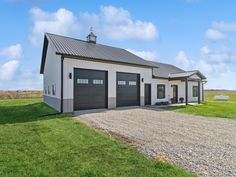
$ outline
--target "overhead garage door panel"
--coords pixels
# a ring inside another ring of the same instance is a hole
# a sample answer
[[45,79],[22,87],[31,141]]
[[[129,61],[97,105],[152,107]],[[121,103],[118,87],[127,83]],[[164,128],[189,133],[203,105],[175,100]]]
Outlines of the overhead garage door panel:
[[122,106],[131,106],[140,105],[140,75],[138,74],[126,73],[122,73],[118,72],[117,75],[117,107]]
[[74,69],[74,110],[94,109],[99,108],[106,108],[107,106],[107,73],[106,71],[102,71],[83,69]]

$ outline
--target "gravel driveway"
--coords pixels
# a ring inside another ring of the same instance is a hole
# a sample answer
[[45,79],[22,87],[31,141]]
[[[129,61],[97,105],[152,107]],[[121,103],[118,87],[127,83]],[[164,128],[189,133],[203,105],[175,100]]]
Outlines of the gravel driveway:
[[79,115],[78,118],[83,122],[122,136],[131,140],[140,145],[138,148],[140,152],[152,157],[159,155],[166,156],[172,162],[190,171],[202,176],[214,176],[223,177],[236,176],[236,121],[227,119],[213,118],[208,118],[178,113],[152,108],[139,108],[127,109],[106,110],[96,113],[90,113]]

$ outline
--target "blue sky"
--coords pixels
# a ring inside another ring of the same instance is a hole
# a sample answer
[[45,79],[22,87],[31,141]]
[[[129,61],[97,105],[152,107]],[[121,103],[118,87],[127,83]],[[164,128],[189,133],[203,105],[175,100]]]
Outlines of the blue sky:
[[236,0],[223,1],[207,0],[173,0],[159,1],[155,0],[145,1],[131,1],[126,0],[116,1],[101,0],[95,1],[82,1],[78,0],[72,1],[26,0],[1,0],[0,5],[1,19],[0,38],[0,90],[11,89],[42,89],[42,77],[39,73],[43,36],[43,32],[48,32],[60,34],[82,39],[85,39],[92,25],[94,32],[98,37],[98,43],[124,48],[146,59],[173,64],[178,66],[186,70],[191,70],[198,69],[209,78],[205,88],[212,89],[236,89],[236,18],[235,14]]

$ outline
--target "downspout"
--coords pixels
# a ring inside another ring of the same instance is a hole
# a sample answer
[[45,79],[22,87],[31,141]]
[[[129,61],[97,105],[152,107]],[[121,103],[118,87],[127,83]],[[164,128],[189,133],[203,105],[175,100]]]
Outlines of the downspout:
[[63,75],[64,71],[63,73],[64,67],[64,57],[62,54],[61,59],[61,101],[60,108],[60,112],[63,113]]

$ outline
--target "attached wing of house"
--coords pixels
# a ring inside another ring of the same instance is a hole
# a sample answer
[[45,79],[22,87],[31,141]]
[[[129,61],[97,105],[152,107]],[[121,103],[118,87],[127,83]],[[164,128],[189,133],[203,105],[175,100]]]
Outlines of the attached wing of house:
[[148,61],[137,56],[124,49],[109,46],[96,43],[96,36],[91,32],[87,37],[87,41],[46,33],[44,38],[44,42],[42,54],[40,73],[43,74],[44,90],[44,102],[60,112],[71,112],[78,110],[104,108],[113,108],[123,106],[134,106],[153,105],[160,102],[178,103],[183,101],[187,102],[197,101],[200,103],[203,99],[203,84],[206,78],[200,71],[185,71],[173,65]]

